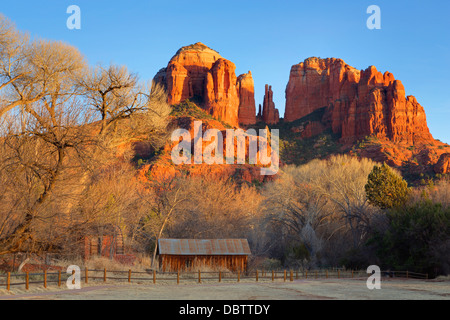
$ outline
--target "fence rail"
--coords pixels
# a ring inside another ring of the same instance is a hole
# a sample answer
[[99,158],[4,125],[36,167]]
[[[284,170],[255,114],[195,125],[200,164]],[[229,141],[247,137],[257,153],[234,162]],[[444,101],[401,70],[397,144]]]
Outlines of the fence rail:
[[[200,284],[204,280],[216,280],[221,283],[224,280],[233,280],[239,282],[242,280],[253,280],[257,282],[261,280],[269,280],[274,281],[282,279],[284,281],[324,279],[356,279],[367,278],[368,273],[362,270],[341,270],[337,269],[329,270],[257,270],[246,272],[203,271],[193,272],[158,272],[154,270],[149,272],[143,271],[121,270],[123,271],[108,271],[106,268],[102,270],[94,269],[86,269],[81,271],[80,280],[87,284],[92,280],[102,280],[106,283],[109,280],[127,280],[129,284],[133,281],[151,281],[154,285],[160,281],[176,281],[178,285],[183,280],[194,280]],[[55,272],[48,272],[44,271],[43,273],[29,273],[29,272],[18,274],[12,273],[0,274],[0,289],[5,288],[9,291],[12,286],[21,286],[25,285],[25,290],[29,289],[30,284],[41,284],[46,288],[49,283],[56,283],[59,287],[68,280],[71,275],[61,271]],[[381,271],[382,276],[387,277],[403,279],[428,279],[428,274],[419,273],[407,271]]]

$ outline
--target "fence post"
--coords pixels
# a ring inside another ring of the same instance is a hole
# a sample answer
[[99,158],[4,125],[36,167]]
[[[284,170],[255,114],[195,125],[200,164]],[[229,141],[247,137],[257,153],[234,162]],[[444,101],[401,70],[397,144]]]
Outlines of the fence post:
[[26,272],[26,290],[29,290],[29,272]]
[[406,279],[410,278],[409,277],[409,271],[406,271]]
[[156,281],[156,270],[153,270],[153,282],[155,285]]
[[287,274],[286,270],[284,270],[284,282],[286,282],[286,274]]
[[44,288],[47,288],[47,270],[44,270]]
[[256,270],[256,282],[258,282],[258,270]]
[[220,283],[222,279],[222,274],[220,270],[219,272],[219,283]]
[[88,269],[86,266],[85,271],[85,283],[88,284]]
[[10,277],[11,273],[9,271],[7,274],[7,283],[6,285],[7,291],[10,291]]
[[292,283],[293,279],[293,272],[291,269],[290,274],[290,280]]
[[272,270],[272,282],[273,282],[275,277],[274,274],[274,270]]
[[240,282],[240,270],[238,270],[237,278],[237,282]]
[[104,268],[104,275],[103,279],[104,277],[104,282],[108,281],[107,280],[107,270],[108,269]]
[[179,284],[180,280],[180,273],[178,268],[177,273],[177,284]]
[[305,273],[305,279],[309,278],[308,277],[308,270],[306,270]]
[[62,286],[61,285],[61,270],[59,270],[58,273],[58,287]]
[[131,269],[129,269],[128,274],[128,282],[131,283],[131,272],[132,274]]
[[198,283],[201,283],[201,272],[202,271],[198,270]]
[[296,281],[298,278],[298,268],[296,271]]

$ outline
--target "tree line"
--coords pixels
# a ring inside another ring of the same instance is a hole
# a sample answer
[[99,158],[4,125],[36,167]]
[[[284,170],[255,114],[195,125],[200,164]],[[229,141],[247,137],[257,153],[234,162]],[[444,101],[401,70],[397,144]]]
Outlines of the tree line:
[[[0,164],[1,211],[0,216],[0,255],[24,250],[39,251],[51,250],[54,245],[69,233],[65,229],[75,230],[88,222],[89,216],[73,217],[73,210],[84,212],[82,197],[88,197],[86,190],[94,187],[96,178],[108,167],[109,154],[119,134],[125,135],[130,131],[156,136],[164,131],[170,108],[164,101],[162,90],[141,83],[136,74],[132,73],[124,66],[89,66],[81,53],[74,47],[61,42],[30,38],[26,33],[20,32],[5,16],[0,16],[0,137],[1,141]],[[128,124],[118,132],[118,122],[128,120]]]

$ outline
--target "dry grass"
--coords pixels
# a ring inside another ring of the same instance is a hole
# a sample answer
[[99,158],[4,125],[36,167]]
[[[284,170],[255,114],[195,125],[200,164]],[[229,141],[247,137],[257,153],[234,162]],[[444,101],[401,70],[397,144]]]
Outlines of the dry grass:
[[124,271],[130,269],[135,272],[141,272],[148,271],[151,267],[151,257],[145,255],[141,255],[143,256],[138,256],[134,264],[130,265],[123,264],[117,261],[104,257],[94,257],[86,261],[81,258],[66,260],[67,259],[56,260],[51,264],[62,267],[67,267],[71,265],[76,265],[83,269],[86,268],[92,270],[101,270],[106,269],[110,271]]
[[447,276],[439,276],[436,278],[432,280],[434,281],[450,281],[450,275],[445,275]]
[[[152,265],[152,257],[144,254],[141,255],[137,254],[133,265],[124,264],[106,257],[93,257],[86,261],[80,257],[76,258],[67,258],[57,259],[55,258],[51,259],[49,265],[65,269],[72,265],[78,266],[83,270],[87,268],[89,270],[102,270],[106,269],[111,272],[118,271],[126,271],[130,270],[133,272],[149,272],[153,270]],[[195,262],[192,268],[195,272],[199,271],[207,273],[208,272],[214,272],[231,273],[231,271],[225,267],[212,267],[203,263]],[[44,263],[43,259],[39,259],[33,256],[27,263],[42,264]]]

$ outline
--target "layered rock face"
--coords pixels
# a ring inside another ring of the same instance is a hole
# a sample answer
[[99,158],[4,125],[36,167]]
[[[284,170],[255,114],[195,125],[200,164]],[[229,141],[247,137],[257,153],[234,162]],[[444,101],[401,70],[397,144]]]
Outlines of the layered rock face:
[[434,172],[440,174],[445,174],[450,173],[450,153],[445,153],[441,155],[438,161],[435,165],[434,168]]
[[205,82],[207,75],[217,60],[222,58],[219,53],[199,43],[193,45],[184,47],[178,50],[169,62],[165,72],[165,80],[167,85],[168,101],[171,104],[177,104],[187,99],[204,96]]
[[275,105],[273,101],[273,94],[272,87],[266,84],[265,87],[265,93],[263,102],[262,115],[259,116],[261,116],[263,121],[268,124],[275,124],[279,122],[279,112],[277,108],[275,108]]
[[240,124],[240,113],[243,124],[248,124],[256,123],[252,120],[251,111],[255,119],[253,80],[250,73],[242,75],[237,79],[235,72],[236,66],[232,62],[221,57],[219,53],[201,43],[198,43],[181,48],[169,62],[167,67],[160,70],[154,78],[155,83],[161,83],[167,88],[169,104],[178,104],[187,99],[193,99],[198,102],[214,117],[236,127]]
[[256,123],[256,108],[254,88],[254,83],[251,72],[250,70],[248,73],[240,75],[237,79],[237,88],[240,101],[239,108],[239,123],[245,125],[251,125]]
[[232,62],[222,58],[219,58],[214,64],[210,70],[206,74],[204,97],[204,107],[214,118],[222,120],[234,126],[239,126],[238,116],[240,103],[236,85],[237,79],[235,72],[236,67]]
[[379,138],[386,138],[396,142],[418,143],[433,139],[427,126],[425,113],[423,108],[412,95],[405,98],[405,90],[401,82],[388,72],[383,74],[377,71],[373,66],[361,71],[346,64],[343,60],[334,58],[322,59],[312,57],[291,68],[289,82],[286,89],[286,98],[285,121],[292,121],[299,119],[325,106],[326,110],[322,119],[322,123],[332,128],[333,132],[341,135],[341,141],[345,143],[351,143],[367,136],[375,136]]

